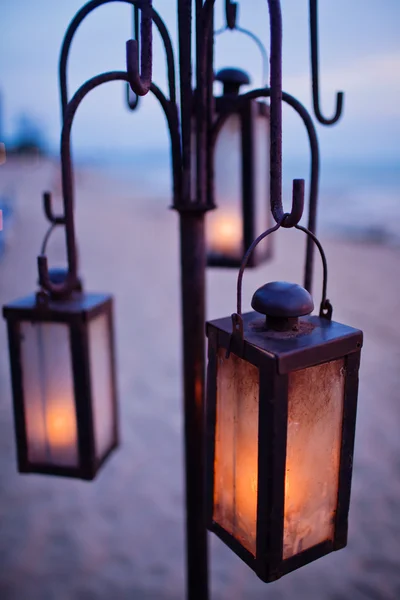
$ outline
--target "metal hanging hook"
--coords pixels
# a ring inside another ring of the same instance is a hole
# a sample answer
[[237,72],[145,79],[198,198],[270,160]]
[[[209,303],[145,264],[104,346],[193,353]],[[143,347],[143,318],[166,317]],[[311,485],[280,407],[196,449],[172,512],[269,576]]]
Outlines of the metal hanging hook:
[[[126,100],[128,108],[132,111],[136,110],[139,104],[139,96],[131,90],[129,83],[126,86]],[[140,18],[139,13],[139,8],[135,5],[133,8],[133,33],[134,39],[139,43],[139,22]],[[140,52],[140,46],[139,49]]]
[[236,28],[236,24],[238,13],[238,3],[234,2],[230,0],[226,0],[225,2],[225,6],[226,22],[227,28],[231,29],[231,30]]
[[[72,42],[78,29],[83,21],[95,10],[100,7],[111,3],[117,1],[123,4],[127,4],[142,10],[141,0],[90,0],[78,11],[73,19],[70,23],[63,39],[59,60],[59,81],[62,116],[63,121],[68,102],[67,68]],[[169,33],[165,24],[158,13],[152,8],[152,19],[161,37],[165,50],[167,66],[167,73],[169,92],[169,98],[172,102],[176,103],[176,79],[174,57],[172,42]]]
[[314,113],[319,122],[324,125],[333,125],[342,117],[344,98],[344,93],[341,91],[337,93],[336,102],[336,110],[335,115],[331,118],[325,118],[322,114],[320,109],[319,90],[319,67],[318,44],[318,4],[317,0],[310,0],[310,35],[311,57],[312,79],[312,89]]
[[139,72],[139,40],[131,39],[127,41],[126,46],[127,70],[129,77],[129,83],[132,90],[137,96],[145,96],[150,90],[152,78],[152,0],[144,0],[141,8],[142,12],[140,32],[140,44],[141,48],[140,73]]

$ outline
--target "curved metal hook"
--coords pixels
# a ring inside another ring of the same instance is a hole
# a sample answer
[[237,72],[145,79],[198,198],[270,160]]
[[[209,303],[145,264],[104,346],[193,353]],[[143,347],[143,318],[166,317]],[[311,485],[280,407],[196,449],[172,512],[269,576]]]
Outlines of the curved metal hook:
[[[59,81],[61,101],[62,117],[63,121],[68,101],[67,72],[67,64],[72,41],[77,30],[82,22],[92,11],[101,6],[113,2],[121,2],[135,6],[141,9],[142,0],[91,0],[78,11],[69,25],[64,37],[61,49],[59,61]],[[176,87],[175,64],[172,42],[165,24],[157,12],[152,7],[151,11],[152,19],[160,34],[163,42],[166,54],[169,92],[169,98],[172,102],[176,102]]]
[[65,224],[65,220],[63,216],[56,216],[53,211],[52,204],[52,197],[51,192],[43,192],[43,205],[45,214],[49,222],[54,225],[60,225]]
[[319,92],[319,68],[318,45],[318,16],[317,11],[318,7],[317,0],[310,0],[310,36],[311,56],[312,78],[312,91],[314,112],[317,119],[322,125],[333,125],[342,117],[344,98],[344,93],[341,91],[337,93],[336,102],[336,110],[335,115],[331,118],[325,118],[322,114],[320,109]]
[[[126,99],[128,108],[132,111],[134,111],[138,108],[139,104],[139,96],[132,91],[129,82],[126,87]],[[139,41],[139,9],[136,5],[133,8],[133,36],[135,40]]]
[[236,2],[232,2],[232,0],[225,0],[225,11],[227,28],[228,28],[232,30],[236,28],[236,25],[238,13],[238,3]]
[[[77,254],[73,208],[74,204],[73,173],[71,155],[71,129],[75,114],[81,102],[90,91],[105,83],[113,81],[130,81],[130,76],[125,72],[116,71],[101,74],[92,78],[80,87],[67,106],[62,130],[61,141],[62,189],[63,193],[64,215],[62,224],[65,225],[68,269],[66,280],[61,283],[55,283],[51,281],[46,256],[42,255],[38,257],[39,280],[41,287],[55,297],[62,297],[67,296],[76,289],[79,282],[77,272]],[[152,84],[150,89],[160,102],[166,116],[171,136],[171,141],[174,171],[174,193],[179,194],[180,190],[181,158],[179,125],[176,105],[167,100],[158,87]],[[47,207],[49,211],[49,216],[53,216],[47,199]]]
[[128,40],[127,45],[127,71],[130,77],[129,81],[132,91],[139,96],[145,96],[150,90],[152,75],[152,0],[146,0],[142,6],[141,30],[140,34],[141,44],[141,59],[140,63],[141,71],[139,74],[139,41],[134,39]]
[[[270,155],[270,189],[271,211],[276,222],[280,224],[285,216],[285,226],[292,227],[299,222],[299,211],[285,215],[282,203],[282,20],[280,0],[268,0],[270,19],[270,86],[271,90],[270,121],[271,150]],[[200,65],[204,70],[207,60],[207,43],[215,0],[206,0],[203,6],[203,22],[204,42]]]

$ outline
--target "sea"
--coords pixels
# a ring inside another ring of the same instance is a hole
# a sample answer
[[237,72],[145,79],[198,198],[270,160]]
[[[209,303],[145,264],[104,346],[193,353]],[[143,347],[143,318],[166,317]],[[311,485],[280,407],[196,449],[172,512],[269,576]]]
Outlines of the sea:
[[[318,207],[318,232],[324,234],[364,242],[400,247],[400,161],[323,160],[321,165]],[[116,180],[132,184],[135,193],[141,189],[146,189],[146,197],[151,197],[155,203],[170,205],[172,188],[170,159],[167,152],[151,150],[135,154],[109,157],[104,160],[85,157],[80,160],[81,164],[99,167],[103,173]],[[284,160],[283,173],[283,199],[285,208],[290,209],[291,199],[291,183],[293,178],[304,178],[306,183],[306,204],[308,204],[308,185],[310,178],[310,167],[301,160]],[[307,206],[302,223],[307,223]]]

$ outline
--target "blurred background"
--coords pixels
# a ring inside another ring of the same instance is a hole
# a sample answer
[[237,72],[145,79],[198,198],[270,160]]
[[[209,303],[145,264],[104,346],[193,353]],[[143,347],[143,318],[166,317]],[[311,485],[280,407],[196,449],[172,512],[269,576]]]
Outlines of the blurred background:
[[[154,98],[146,96],[135,113],[126,110],[126,87],[120,82],[101,87],[89,95],[78,111],[73,130],[78,235],[83,278],[87,289],[113,292],[116,297],[118,374],[123,444],[94,484],[16,474],[7,345],[5,327],[0,327],[0,599],[5,600],[123,599],[184,598],[184,537],[178,229],[176,216],[172,211],[169,143],[163,114]],[[324,116],[333,115],[337,90],[345,90],[345,114],[335,127],[317,126],[322,161],[318,229],[330,262],[329,295],[335,307],[335,319],[365,330],[349,543],[348,548],[306,567],[267,587],[220,542],[211,536],[212,600],[261,599],[400,599],[400,442],[398,434],[400,353],[398,316],[400,285],[400,41],[398,34],[400,7],[398,0],[319,0],[321,105]],[[42,191],[52,190],[56,204],[61,202],[59,161],[60,109],[57,66],[62,37],[81,1],[0,0],[0,207],[3,211],[4,231],[0,233],[0,299],[2,303],[32,291],[36,285],[36,259],[46,227],[41,206]],[[73,42],[68,69],[70,95],[87,79],[103,71],[125,69],[125,43],[132,31],[132,8],[115,2],[94,11],[81,26]],[[311,111],[308,11],[307,0],[284,0],[284,90],[298,98]],[[247,274],[246,306],[255,288],[271,278],[301,281],[304,243],[297,231],[277,234],[273,261]],[[287,201],[293,177],[309,178],[309,153],[306,132],[292,109],[284,107],[284,186]],[[253,87],[264,84],[260,55],[250,40],[233,31],[216,38],[216,69],[232,65],[250,72]],[[208,273],[208,317],[229,315],[234,309],[236,272],[217,269]],[[239,23],[268,43],[268,4],[263,0],[240,3]],[[165,60],[158,33],[154,33],[154,81],[166,91]],[[154,0],[154,6],[167,23],[176,49],[176,2]],[[58,264],[65,259],[61,232],[50,243],[50,263]],[[223,1],[216,1],[216,29],[223,25]],[[320,268],[317,264],[314,294],[319,295]]]

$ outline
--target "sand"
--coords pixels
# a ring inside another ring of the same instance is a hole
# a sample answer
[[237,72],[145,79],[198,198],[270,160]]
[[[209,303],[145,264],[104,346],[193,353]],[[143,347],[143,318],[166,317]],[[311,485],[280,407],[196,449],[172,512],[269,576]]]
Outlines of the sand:
[[[122,444],[93,484],[39,476],[21,476],[16,473],[6,333],[4,323],[0,330],[0,600],[123,600],[129,598],[170,600],[184,598],[184,509],[183,494],[178,221],[176,213],[167,210],[171,194],[166,190],[165,201],[105,177],[101,172],[86,168],[77,175],[76,207],[82,274],[87,290],[114,292],[116,299],[118,378],[121,415]],[[363,600],[398,600],[400,596],[400,432],[400,347],[399,340],[400,252],[376,245],[360,244],[323,238],[329,264],[329,296],[334,306],[334,319],[365,330],[348,547],[326,557],[268,586],[260,582],[247,566],[210,534],[210,559],[212,578],[212,600]],[[6,253],[0,261],[0,303],[33,291],[36,280],[36,258],[46,226],[41,209],[41,191],[57,187],[58,170],[49,160],[32,163],[10,161],[0,168],[0,192],[7,190],[15,196],[15,220]],[[245,274],[245,309],[252,294],[260,284],[279,278],[301,282],[303,239],[299,232],[275,233],[275,259],[269,264]],[[226,316],[235,310],[236,272],[213,270],[208,273],[208,317]],[[63,237],[59,234],[50,245],[50,265],[58,264],[63,255]],[[314,290],[316,303],[320,292],[317,283]],[[60,204],[56,193],[55,208]]]

